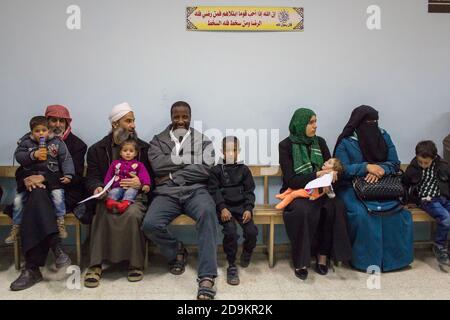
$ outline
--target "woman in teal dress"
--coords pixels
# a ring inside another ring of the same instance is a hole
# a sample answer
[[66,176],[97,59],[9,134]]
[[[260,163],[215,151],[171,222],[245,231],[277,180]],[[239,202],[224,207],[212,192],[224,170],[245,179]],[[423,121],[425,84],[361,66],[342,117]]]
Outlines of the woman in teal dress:
[[344,202],[347,209],[350,237],[352,244],[352,266],[358,270],[367,271],[369,267],[378,267],[385,272],[400,269],[408,266],[413,260],[413,224],[411,214],[408,210],[403,209],[392,215],[382,217],[369,214],[365,205],[357,198],[351,182],[356,177],[365,177],[367,182],[376,182],[385,175],[396,173],[401,168],[396,149],[388,133],[378,126],[378,112],[370,106],[360,106],[353,111],[349,121],[336,143],[335,156],[340,159],[344,166],[345,170],[343,181],[337,190],[337,194]]

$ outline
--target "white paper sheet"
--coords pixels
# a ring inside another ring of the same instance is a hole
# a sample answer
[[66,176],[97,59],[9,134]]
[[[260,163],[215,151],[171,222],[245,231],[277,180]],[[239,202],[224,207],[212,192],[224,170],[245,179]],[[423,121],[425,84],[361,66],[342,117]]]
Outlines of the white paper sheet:
[[97,194],[87,198],[84,200],[79,202],[78,204],[80,204],[88,201],[94,199],[99,198],[108,191],[114,182],[114,181],[116,177],[114,176],[108,183],[101,192]]
[[314,189],[319,188],[328,187],[332,185],[333,178],[333,174],[331,173],[327,174],[326,174],[323,176],[314,180],[310,181],[305,187],[306,190]]

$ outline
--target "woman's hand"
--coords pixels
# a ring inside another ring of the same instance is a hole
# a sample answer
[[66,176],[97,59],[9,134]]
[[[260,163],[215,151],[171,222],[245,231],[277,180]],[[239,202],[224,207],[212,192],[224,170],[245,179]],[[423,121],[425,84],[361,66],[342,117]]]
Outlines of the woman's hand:
[[333,174],[333,179],[332,183],[333,183],[337,182],[338,178],[338,173],[339,172],[335,171],[330,172]]
[[322,170],[317,172],[316,175],[317,178],[319,178],[325,175],[325,174],[329,174],[332,173],[333,175],[333,181],[331,182],[335,183],[338,179],[338,172],[331,169],[325,169],[327,170]]
[[333,170],[331,169],[327,169],[325,170],[317,171],[316,173],[316,177],[319,178],[325,175],[326,174],[333,172]]
[[379,181],[379,177],[373,174],[369,173],[365,178],[365,181],[369,183],[377,183]]
[[45,189],[47,187],[44,185],[45,179],[45,177],[41,175],[33,175],[24,179],[24,183],[27,190],[30,192],[34,189],[39,188]]
[[139,178],[136,174],[130,174],[131,178],[127,179],[122,179],[120,182],[120,187],[127,189],[131,188],[139,190],[142,188],[142,185]]
[[378,178],[382,178],[385,174],[385,171],[381,166],[373,164],[368,164],[367,167],[368,174],[371,174],[377,176]]

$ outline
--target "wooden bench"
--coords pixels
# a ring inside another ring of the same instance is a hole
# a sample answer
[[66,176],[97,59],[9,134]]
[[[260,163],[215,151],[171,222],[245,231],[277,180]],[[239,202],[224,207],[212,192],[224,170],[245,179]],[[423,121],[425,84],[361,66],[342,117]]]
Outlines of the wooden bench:
[[[263,200],[263,204],[256,205],[253,214],[253,220],[256,225],[262,225],[263,231],[263,247],[267,250],[269,266],[274,267],[274,255],[275,233],[275,225],[284,224],[282,214],[282,210],[275,209],[275,204],[269,204],[269,178],[274,177],[281,177],[281,171],[279,166],[249,166],[250,169],[254,178],[263,180],[263,187],[264,193]],[[181,215],[172,222],[172,225],[195,225],[195,221],[191,218],[185,215]],[[145,263],[145,268],[147,268],[148,258],[148,245],[146,246]]]
[[[263,182],[263,203],[255,206],[253,219],[256,225],[262,225],[263,235],[263,247],[267,250],[269,266],[274,267],[275,225],[279,225],[284,224],[282,210],[275,209],[275,204],[270,204],[271,200],[277,201],[274,196],[269,194],[269,179],[274,178],[281,179],[281,171],[279,166],[260,166],[254,165],[249,167],[256,181],[261,178]],[[77,262],[80,266],[81,258],[81,226],[78,220],[72,213],[66,215],[66,224],[75,226],[76,232],[76,240]],[[414,222],[434,222],[435,220],[422,210],[412,205],[407,208],[411,211]],[[17,167],[5,166],[0,166],[0,178],[13,178]],[[172,225],[182,226],[185,225],[195,225],[195,221],[185,215],[181,215],[172,222]],[[0,225],[11,225],[11,219],[0,212]],[[15,247],[15,253],[16,269],[20,264],[20,255]],[[148,256],[148,246],[146,246],[146,257],[145,261],[147,268]],[[408,165],[402,165],[404,171]]]
[[[275,204],[270,204],[270,200],[277,201],[274,196],[269,195],[269,179],[276,177],[281,178],[282,174],[279,166],[249,166],[250,169],[254,178],[263,180],[263,203],[255,206],[253,217],[255,225],[263,225],[263,245],[266,249],[268,254],[269,267],[273,268],[275,261],[275,254],[274,250],[275,244],[275,225],[279,225],[284,224],[282,210],[275,209]],[[406,207],[411,211],[413,222],[418,223],[426,222],[431,223],[436,221],[422,210],[416,206],[411,204]],[[195,221],[186,215],[181,215],[171,223],[174,225],[195,225]],[[148,248],[147,246],[146,257],[146,266],[147,268],[148,256]],[[406,170],[407,164],[402,164],[402,170]]]
[[[72,212],[65,215],[65,224],[68,226],[75,226],[76,254],[76,261],[77,265],[81,266],[81,259],[82,255],[81,248],[81,224]],[[15,178],[15,173],[18,167],[10,166],[0,166],[0,178]],[[15,268],[19,271],[21,264],[20,241],[14,244],[14,252]],[[0,226],[12,226],[12,220],[8,215],[4,214],[2,209],[0,212]],[[0,239],[2,241],[4,239]]]

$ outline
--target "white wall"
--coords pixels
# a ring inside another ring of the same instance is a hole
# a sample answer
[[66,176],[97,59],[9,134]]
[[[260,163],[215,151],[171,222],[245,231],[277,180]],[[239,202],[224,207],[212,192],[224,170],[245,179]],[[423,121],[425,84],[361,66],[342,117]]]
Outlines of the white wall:
[[[274,0],[242,1],[122,0],[0,0],[0,106],[1,110],[0,141],[0,164],[11,164],[15,141],[26,132],[29,118],[42,112],[47,104],[61,103],[70,107],[74,120],[74,131],[90,145],[108,131],[107,115],[114,104],[127,101],[135,106],[139,133],[145,141],[165,127],[169,119],[169,108],[172,102],[181,99],[188,101],[193,108],[193,119],[203,120],[203,128],[280,129],[281,138],[285,137],[291,115],[298,106],[312,107],[319,116],[319,134],[325,137],[332,148],[352,109],[361,104],[370,104],[380,111],[381,125],[390,132],[403,162],[410,161],[417,140],[434,139],[442,150],[442,139],[450,132],[450,14],[428,14],[426,0],[306,0],[302,1]],[[185,6],[217,4],[234,5],[302,6],[305,10],[305,33],[214,33],[185,31]],[[369,31],[366,27],[366,8],[376,3],[382,8],[382,31]],[[82,31],[69,31],[66,27],[66,8],[72,4],[80,5],[82,12]]]

